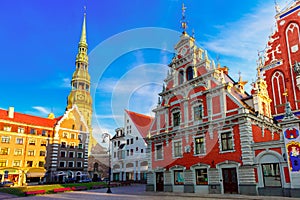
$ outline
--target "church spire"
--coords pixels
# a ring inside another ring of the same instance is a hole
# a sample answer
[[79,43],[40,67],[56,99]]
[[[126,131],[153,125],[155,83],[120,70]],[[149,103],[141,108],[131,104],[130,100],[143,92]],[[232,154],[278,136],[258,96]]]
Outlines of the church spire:
[[86,6],[84,6],[84,16],[82,26],[81,36],[79,44],[79,46],[83,46],[87,47],[86,34]]

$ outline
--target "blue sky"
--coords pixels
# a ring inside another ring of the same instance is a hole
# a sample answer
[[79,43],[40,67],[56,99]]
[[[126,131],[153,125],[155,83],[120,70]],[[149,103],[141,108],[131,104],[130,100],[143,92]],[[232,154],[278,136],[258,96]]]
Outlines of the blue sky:
[[[0,81],[2,93],[0,103],[1,108],[6,109],[10,106],[14,106],[16,111],[45,117],[52,110],[58,116],[64,113],[66,105],[66,100],[70,90],[70,82],[75,66],[75,58],[80,35],[83,16],[83,7],[87,4],[87,37],[90,55],[90,72],[92,79],[92,94],[94,101],[94,127],[95,135],[105,130],[113,134],[115,128],[122,126],[124,108],[150,115],[157,101],[158,94],[162,88],[163,80],[166,76],[167,66],[173,54],[173,47],[178,40],[181,31],[180,26],[182,0],[118,0],[102,1],[66,0],[62,1],[56,0],[1,0],[0,25],[1,52],[0,56],[2,73]],[[270,34],[274,30],[275,18],[274,0],[244,0],[238,4],[236,0],[222,0],[200,1],[185,0],[189,34],[194,29],[198,45],[206,49],[210,57],[216,61],[217,55],[222,66],[227,66],[232,77],[237,80],[239,70],[244,78],[250,82],[255,79],[257,50],[263,50]],[[288,2],[284,0],[278,0],[279,5],[283,6]],[[248,91],[251,86],[248,82]]]

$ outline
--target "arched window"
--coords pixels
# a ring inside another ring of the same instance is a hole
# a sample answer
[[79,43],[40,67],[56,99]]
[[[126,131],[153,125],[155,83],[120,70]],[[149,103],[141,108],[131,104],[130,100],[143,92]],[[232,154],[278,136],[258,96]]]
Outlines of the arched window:
[[273,75],[271,79],[272,83],[272,92],[274,104],[275,108],[277,107],[275,106],[282,104],[286,102],[284,97],[283,94],[285,91],[285,81],[283,73],[279,71],[276,71]]
[[99,164],[97,163],[95,163],[94,166],[94,171],[98,171]]
[[193,68],[191,66],[187,68],[187,81],[188,81],[194,78],[193,76],[194,76]]
[[182,84],[184,81],[184,73],[182,69],[180,72],[179,70],[178,84]]

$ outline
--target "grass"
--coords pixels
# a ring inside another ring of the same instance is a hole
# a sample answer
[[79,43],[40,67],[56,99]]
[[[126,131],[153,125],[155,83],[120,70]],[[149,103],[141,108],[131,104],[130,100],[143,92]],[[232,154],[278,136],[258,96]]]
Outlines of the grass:
[[18,196],[25,196],[24,192],[28,191],[41,190],[45,190],[47,194],[48,193],[53,193],[53,189],[58,188],[72,187],[81,186],[85,186],[89,189],[91,189],[92,186],[97,185],[105,185],[106,187],[106,183],[100,182],[92,182],[88,183],[74,183],[60,184],[42,185],[24,186],[20,187],[16,187],[0,188],[0,192],[11,194]]

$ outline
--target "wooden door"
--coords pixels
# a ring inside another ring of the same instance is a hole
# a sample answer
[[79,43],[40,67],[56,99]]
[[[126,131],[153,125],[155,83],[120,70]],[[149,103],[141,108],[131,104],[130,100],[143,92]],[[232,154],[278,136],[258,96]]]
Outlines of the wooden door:
[[237,177],[236,168],[224,168],[222,169],[223,179],[223,183],[224,193],[238,194],[238,186]]
[[162,172],[157,172],[156,175],[156,191],[164,191],[164,173]]

